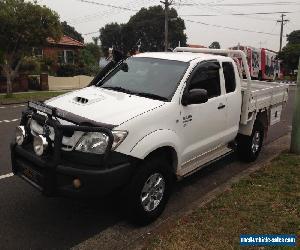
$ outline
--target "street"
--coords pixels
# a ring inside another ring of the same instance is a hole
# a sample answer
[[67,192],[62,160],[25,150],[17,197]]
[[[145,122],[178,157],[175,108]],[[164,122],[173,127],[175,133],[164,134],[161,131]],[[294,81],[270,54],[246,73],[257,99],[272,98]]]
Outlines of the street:
[[[8,106],[0,106],[0,132],[1,138],[0,149],[0,237],[1,249],[30,249],[70,248],[94,236],[124,220],[122,213],[122,206],[116,205],[118,201],[112,197],[107,197],[90,200],[75,200],[63,198],[45,198],[36,190],[19,178],[11,175],[11,165],[9,151],[9,144],[13,137],[14,129],[18,124],[21,112],[25,108],[25,105],[12,105]],[[163,216],[164,218],[169,214],[184,208],[185,205],[202,196],[217,186],[225,182],[240,172],[247,168],[247,164],[243,164],[236,160],[234,154],[220,161],[201,171],[195,175],[177,184],[166,211]],[[270,128],[265,145],[288,133],[291,129],[292,111],[294,100],[295,89],[291,86],[290,90],[289,101],[283,112],[282,121]],[[132,230],[129,225],[128,230]]]

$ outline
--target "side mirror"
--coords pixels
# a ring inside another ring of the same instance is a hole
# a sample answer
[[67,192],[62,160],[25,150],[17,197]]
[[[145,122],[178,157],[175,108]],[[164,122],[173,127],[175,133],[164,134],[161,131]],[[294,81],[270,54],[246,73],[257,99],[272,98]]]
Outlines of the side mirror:
[[193,104],[199,104],[206,103],[208,100],[208,95],[207,90],[201,89],[192,89],[184,94],[182,100],[182,105],[187,106]]

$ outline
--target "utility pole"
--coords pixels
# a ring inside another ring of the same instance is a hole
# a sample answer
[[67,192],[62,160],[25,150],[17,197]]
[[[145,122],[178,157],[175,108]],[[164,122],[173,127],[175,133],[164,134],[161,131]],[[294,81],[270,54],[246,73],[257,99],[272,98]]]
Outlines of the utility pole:
[[300,155],[300,56],[299,58],[298,74],[297,81],[296,95],[295,102],[295,106],[294,110],[293,123],[291,139],[291,147],[290,151],[293,153]]
[[166,0],[164,1],[160,1],[163,5],[164,3],[165,11],[165,41],[164,43],[165,47],[165,51],[169,50],[168,49],[168,35],[169,19],[168,21],[169,17],[168,18],[169,14],[169,6],[172,5],[173,1]]
[[283,32],[283,26],[289,21],[288,19],[284,19],[285,15],[286,16],[285,14],[281,14],[281,20],[277,20],[277,23],[281,23],[281,27],[280,38],[280,47],[279,52],[281,52],[282,48]]

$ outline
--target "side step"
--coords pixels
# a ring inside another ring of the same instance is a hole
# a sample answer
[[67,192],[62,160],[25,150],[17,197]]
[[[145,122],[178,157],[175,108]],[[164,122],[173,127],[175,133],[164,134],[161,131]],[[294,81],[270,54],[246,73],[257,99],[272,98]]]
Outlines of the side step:
[[209,165],[214,162],[215,162],[224,157],[234,152],[234,151],[229,145],[227,146],[221,146],[214,149],[191,160],[183,164],[180,169],[177,173],[178,178],[186,177],[192,174]]

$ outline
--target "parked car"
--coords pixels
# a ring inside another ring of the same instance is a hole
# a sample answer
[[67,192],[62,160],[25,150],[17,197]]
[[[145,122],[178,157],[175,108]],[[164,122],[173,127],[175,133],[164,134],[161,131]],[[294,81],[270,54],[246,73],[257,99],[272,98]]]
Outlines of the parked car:
[[232,50],[220,50],[185,48],[177,48],[174,52],[141,54],[119,61],[113,69],[99,74],[90,86],[49,100],[44,103],[29,102],[28,109],[23,114],[20,126],[16,130],[16,140],[11,146],[13,172],[34,186],[46,195],[89,196],[107,194],[117,190],[121,191],[126,200],[128,214],[133,221],[140,224],[149,223],[157,218],[165,208],[172,189],[173,181],[181,179],[235,150],[241,159],[248,162],[254,161],[260,153],[268,127],[280,121],[282,109],[288,98],[288,87],[284,84],[266,82],[252,81],[244,52],[234,51],[241,56],[245,66],[246,80],[241,79],[233,59],[224,55],[232,53]]

